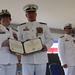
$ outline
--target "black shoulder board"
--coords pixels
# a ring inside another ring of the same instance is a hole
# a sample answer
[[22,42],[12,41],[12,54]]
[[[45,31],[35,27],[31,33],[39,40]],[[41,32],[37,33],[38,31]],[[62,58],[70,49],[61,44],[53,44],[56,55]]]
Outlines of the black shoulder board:
[[61,38],[65,37],[63,36],[59,37]]
[[41,24],[47,25],[47,23],[39,22]]
[[19,26],[26,24],[26,22],[24,23],[19,24]]

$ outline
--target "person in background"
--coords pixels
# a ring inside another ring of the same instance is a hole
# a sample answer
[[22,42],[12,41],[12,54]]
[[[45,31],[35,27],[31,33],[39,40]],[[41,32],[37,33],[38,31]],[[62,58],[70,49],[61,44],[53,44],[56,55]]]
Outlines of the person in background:
[[28,20],[29,21],[19,26],[18,27],[18,40],[22,41],[23,42],[27,40],[34,39],[40,37],[43,45],[43,47],[39,52],[35,52],[31,54],[26,54],[21,56],[22,58],[21,57],[22,69],[22,74],[25,75],[35,75],[33,74],[38,75],[45,75],[46,73],[46,64],[48,61],[47,54],[47,50],[52,46],[53,42],[53,38],[52,38],[50,30],[46,23],[38,22],[36,20],[37,15],[36,10],[37,12],[38,6],[35,4],[29,4],[25,6],[24,6],[23,10],[25,11],[25,16],[26,16]]
[[16,65],[18,62],[16,55],[17,54],[13,54],[11,51],[10,53],[9,46],[9,42],[8,38],[13,38],[14,39],[15,34],[16,34],[14,30],[10,27],[11,17],[11,15],[8,10],[1,10],[0,15],[0,24],[1,22],[0,27],[0,75],[16,75],[16,69],[17,69]]
[[64,34],[65,32],[64,36],[61,36],[58,41],[58,54],[62,65],[65,73],[65,75],[75,75],[75,38],[71,36],[73,28],[72,29],[72,24],[69,23],[65,25],[63,29],[64,29]]

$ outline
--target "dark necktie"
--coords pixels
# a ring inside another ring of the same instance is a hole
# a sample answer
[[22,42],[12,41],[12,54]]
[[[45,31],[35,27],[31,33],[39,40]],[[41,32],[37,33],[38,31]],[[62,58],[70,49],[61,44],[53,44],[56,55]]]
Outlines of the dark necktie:
[[9,28],[6,27],[6,28],[9,32]]

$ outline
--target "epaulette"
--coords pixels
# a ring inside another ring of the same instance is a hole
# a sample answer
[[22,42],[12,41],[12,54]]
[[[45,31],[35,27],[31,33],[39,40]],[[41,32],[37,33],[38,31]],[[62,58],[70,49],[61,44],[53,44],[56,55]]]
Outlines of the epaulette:
[[41,24],[47,25],[47,23],[39,22]]
[[19,26],[26,24],[26,22],[24,23],[19,24]]
[[61,38],[65,37],[63,36],[59,37]]

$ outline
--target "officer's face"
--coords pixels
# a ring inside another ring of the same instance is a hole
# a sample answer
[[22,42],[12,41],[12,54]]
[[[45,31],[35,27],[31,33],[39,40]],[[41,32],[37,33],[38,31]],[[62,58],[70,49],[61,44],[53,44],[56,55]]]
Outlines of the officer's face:
[[36,20],[36,16],[37,16],[36,12],[28,12],[27,11],[26,16],[29,22],[30,20],[31,22]]
[[66,34],[70,34],[68,35],[72,34],[72,30],[74,29],[71,28],[65,28],[64,30]]
[[11,21],[9,17],[2,17],[0,21],[2,25],[4,25],[6,27],[10,25],[10,21]]

